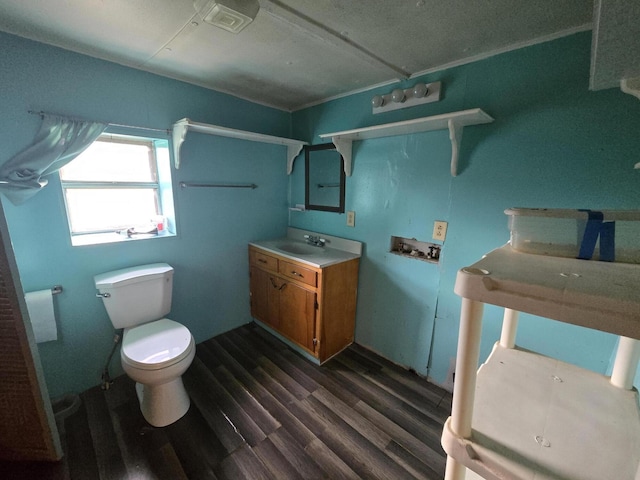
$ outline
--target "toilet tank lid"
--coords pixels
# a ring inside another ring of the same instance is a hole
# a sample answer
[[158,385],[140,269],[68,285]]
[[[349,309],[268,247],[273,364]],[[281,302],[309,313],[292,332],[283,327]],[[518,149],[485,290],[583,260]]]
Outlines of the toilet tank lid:
[[148,280],[152,277],[157,276],[161,276],[173,273],[173,268],[169,265],[165,263],[155,263],[144,265],[131,267],[104,273],[94,276],[94,280],[96,288],[108,288],[119,287],[139,282]]

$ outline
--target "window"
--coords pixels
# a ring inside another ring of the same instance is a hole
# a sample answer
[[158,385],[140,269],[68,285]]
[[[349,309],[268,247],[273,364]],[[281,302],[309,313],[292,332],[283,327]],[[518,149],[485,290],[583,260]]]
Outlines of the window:
[[79,245],[153,237],[164,234],[172,229],[174,213],[170,173],[170,160],[167,140],[111,134],[103,134],[79,156],[59,171],[66,206],[72,244]]

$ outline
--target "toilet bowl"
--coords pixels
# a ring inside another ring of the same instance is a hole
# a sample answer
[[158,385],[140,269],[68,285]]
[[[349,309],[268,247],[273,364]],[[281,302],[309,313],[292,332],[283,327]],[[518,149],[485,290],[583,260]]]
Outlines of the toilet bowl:
[[152,426],[161,427],[173,423],[182,417],[190,408],[190,401],[181,377],[193,361],[195,354],[195,341],[187,328],[172,320],[164,318],[124,330],[121,353],[121,364],[126,374],[136,382],[136,390],[143,416]]
[[179,323],[164,317],[171,310],[173,268],[165,263],[159,263],[123,269],[96,275],[94,281],[114,328],[124,328],[121,352],[121,364],[126,374],[136,382],[136,391],[144,418],[153,426],[162,427],[178,421],[189,409],[190,401],[181,377],[193,361],[195,354],[195,341],[189,330]]

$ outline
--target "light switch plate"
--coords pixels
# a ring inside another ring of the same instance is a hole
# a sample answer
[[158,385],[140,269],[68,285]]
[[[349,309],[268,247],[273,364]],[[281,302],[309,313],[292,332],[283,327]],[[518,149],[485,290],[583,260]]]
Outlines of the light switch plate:
[[447,226],[447,222],[443,221],[435,221],[434,223],[433,238],[435,240],[444,241],[446,236]]

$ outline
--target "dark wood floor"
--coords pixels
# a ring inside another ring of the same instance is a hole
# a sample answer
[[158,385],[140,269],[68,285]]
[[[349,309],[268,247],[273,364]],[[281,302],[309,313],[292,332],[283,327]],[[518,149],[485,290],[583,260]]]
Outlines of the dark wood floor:
[[104,479],[359,479],[443,479],[445,457],[440,445],[441,426],[450,412],[451,395],[357,345],[351,347],[321,367],[313,365],[257,326],[251,323],[198,345],[196,358],[183,378],[193,403],[187,415],[174,424],[164,428],[153,428],[146,423],[140,412],[132,382],[124,376],[118,377],[110,390],[91,389],[81,395],[82,407],[65,421],[62,439],[66,455],[60,464],[0,464],[0,478],[73,480]]

